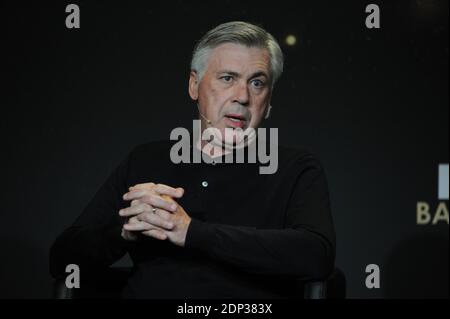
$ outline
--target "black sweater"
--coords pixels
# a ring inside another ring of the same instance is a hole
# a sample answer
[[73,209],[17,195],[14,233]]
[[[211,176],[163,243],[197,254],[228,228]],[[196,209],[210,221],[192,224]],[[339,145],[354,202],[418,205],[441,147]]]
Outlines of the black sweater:
[[[63,274],[67,264],[73,263],[80,266],[81,271],[109,266],[128,252],[134,264],[133,273],[123,293],[123,297],[154,298],[263,298],[289,297],[295,289],[295,279],[312,279],[324,277],[333,269],[335,254],[335,234],[330,209],[328,189],[324,172],[318,160],[311,153],[279,146],[279,160],[277,173],[269,175],[259,175],[260,163],[249,164],[205,163],[173,164],[170,159],[170,149],[174,141],[150,143],[136,147],[110,176],[74,224],[60,235],[52,246],[50,256],[50,270],[55,277]],[[185,247],[178,247],[167,241],[161,241],[141,235],[137,242],[128,242],[121,238],[121,229],[124,221],[118,214],[119,210],[130,204],[121,199],[131,185],[147,182],[161,183],[186,189],[184,195],[178,202],[192,219],[187,234]],[[199,152],[191,147],[191,152]]]

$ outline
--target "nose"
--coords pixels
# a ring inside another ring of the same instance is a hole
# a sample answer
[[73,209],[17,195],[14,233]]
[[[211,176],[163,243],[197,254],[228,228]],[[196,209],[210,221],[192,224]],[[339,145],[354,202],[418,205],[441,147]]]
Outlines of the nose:
[[235,97],[233,102],[239,103],[240,104],[246,106],[249,104],[249,94],[248,87],[246,83],[241,83],[235,86]]

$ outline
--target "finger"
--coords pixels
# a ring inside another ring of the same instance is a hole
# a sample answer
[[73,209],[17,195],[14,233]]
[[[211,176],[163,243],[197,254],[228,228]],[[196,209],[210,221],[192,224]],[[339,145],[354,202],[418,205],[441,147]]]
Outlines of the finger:
[[140,221],[141,222],[139,222],[132,224],[124,224],[123,227],[125,230],[134,232],[137,231],[145,231],[155,229],[162,230],[162,229],[150,224],[149,223]]
[[157,209],[155,212],[155,214],[162,218],[163,220],[168,221],[172,221],[174,215],[171,213],[161,209]]
[[171,203],[175,202],[173,198],[167,195],[163,195],[165,194],[159,196],[161,197],[161,198]]
[[120,210],[119,213],[120,216],[132,216],[143,213],[143,212],[147,210],[151,210],[151,209],[148,204],[142,203],[140,204],[126,208]]
[[184,189],[180,187],[175,188],[164,184],[144,183],[140,184],[137,184],[128,188],[130,191],[135,190],[147,190],[154,191],[159,194],[162,195],[166,195],[177,198],[181,198],[182,197],[184,193]]
[[140,190],[144,189],[151,190],[155,187],[155,184],[151,182],[147,183],[145,183],[137,184],[133,186],[129,187],[129,190]]
[[152,237],[156,239],[162,240],[166,240],[167,238],[167,234],[166,236],[165,232],[159,230],[153,229],[154,230],[143,231],[142,234],[147,236]]
[[139,215],[139,220],[143,221],[155,226],[169,230],[172,230],[174,226],[172,222],[170,221],[165,220],[158,215],[154,213],[144,213]]
[[167,195],[171,197],[180,198],[183,196],[184,190],[183,188],[174,188],[164,184],[157,184],[155,187],[155,192],[159,194],[160,195]]
[[136,199],[134,200],[132,200],[130,206],[134,206],[139,204],[142,202],[140,200]]
[[132,188],[131,190],[123,195],[123,199],[126,200],[133,200],[138,199],[142,197],[147,196],[150,194],[155,193],[162,196],[162,195],[167,196],[171,199],[171,197],[180,198],[182,197],[184,193],[184,189],[182,188],[173,188],[166,185],[161,184],[157,184],[160,186],[156,186],[152,189],[136,189]]
[[123,199],[126,200],[130,200],[139,199],[139,198],[144,196],[148,194],[149,194],[150,191],[148,190],[141,190],[137,189],[139,190],[133,190],[128,192],[123,195]]
[[[176,211],[178,206],[176,202],[171,199],[164,199],[157,195],[148,195],[140,198],[140,201],[145,203],[149,205],[154,208],[158,208],[163,209],[167,211],[175,212]],[[164,196],[166,195],[161,195]]]
[[130,224],[134,224],[140,222],[140,220],[138,218],[139,215],[135,216],[134,216],[130,218],[129,218],[127,223]]

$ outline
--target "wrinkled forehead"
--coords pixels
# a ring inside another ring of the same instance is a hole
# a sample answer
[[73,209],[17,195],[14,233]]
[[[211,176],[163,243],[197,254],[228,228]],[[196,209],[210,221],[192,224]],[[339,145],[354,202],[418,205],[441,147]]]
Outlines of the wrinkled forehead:
[[207,71],[217,72],[221,72],[221,70],[227,71],[233,71],[241,74],[252,73],[259,71],[265,72],[270,77],[270,56],[269,52],[266,48],[254,47],[256,46],[249,47],[244,45],[232,43],[225,43],[218,46],[211,51],[208,61],[207,67]]

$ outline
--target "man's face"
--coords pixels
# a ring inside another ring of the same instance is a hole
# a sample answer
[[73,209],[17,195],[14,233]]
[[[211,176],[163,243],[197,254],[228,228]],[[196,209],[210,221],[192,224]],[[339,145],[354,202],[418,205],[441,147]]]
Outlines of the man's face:
[[[265,49],[254,47],[249,47],[232,43],[225,43],[215,48],[210,54],[204,76],[198,84],[196,74],[192,71],[189,83],[189,92],[192,99],[198,100],[200,111],[211,122],[211,126],[219,129],[223,137],[225,128],[240,129],[245,130],[249,128],[257,128],[264,117],[266,109],[269,104],[271,96],[271,83],[270,60],[269,52]],[[202,117],[202,131],[209,126]]]

